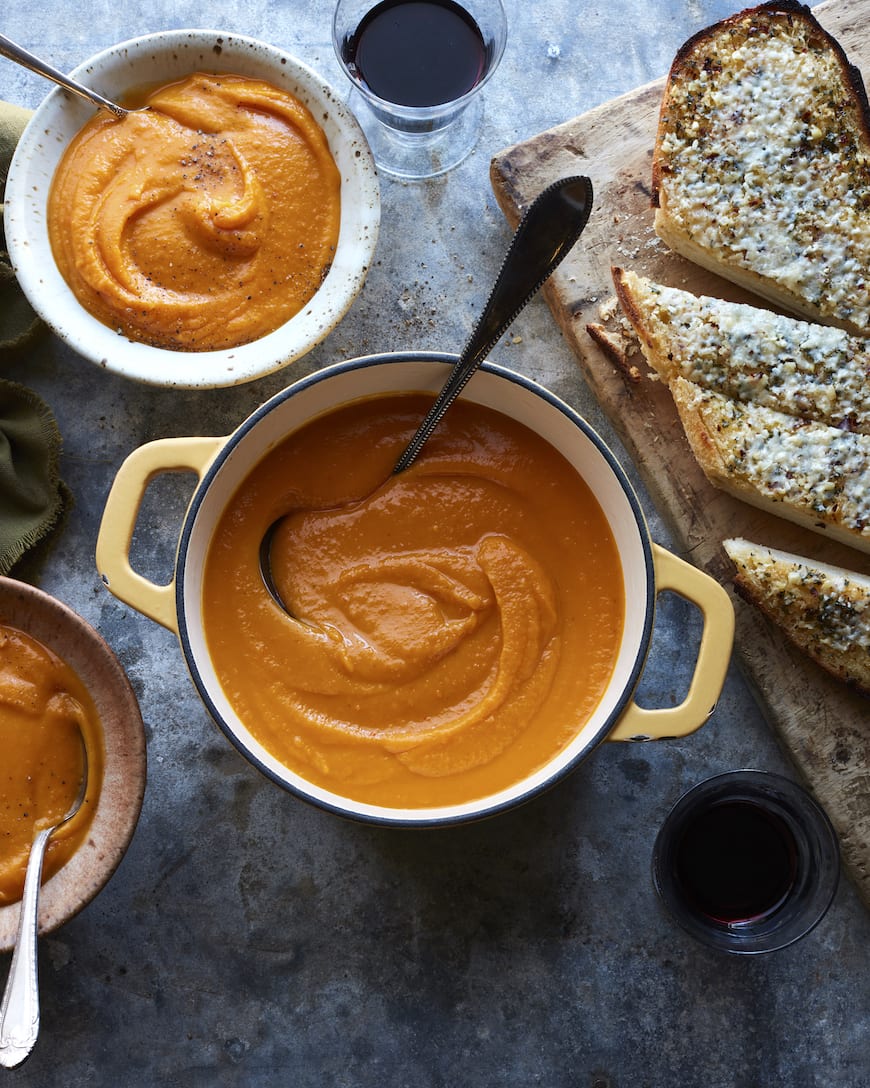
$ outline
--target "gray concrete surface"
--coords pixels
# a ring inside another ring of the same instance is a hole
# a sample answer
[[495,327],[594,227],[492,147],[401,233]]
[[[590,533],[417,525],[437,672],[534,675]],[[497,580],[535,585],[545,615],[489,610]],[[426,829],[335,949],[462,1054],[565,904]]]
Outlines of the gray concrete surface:
[[[689,739],[638,746],[604,744],[565,783],[523,809],[484,824],[442,832],[394,832],[345,822],[284,795],[243,762],[212,725],[193,690],[173,636],[111,598],[97,579],[92,553],[105,495],[121,459],[144,440],[170,435],[226,433],[294,376],[349,356],[407,347],[452,351],[470,332],[510,237],[488,185],[489,158],[500,149],[662,74],[687,34],[738,8],[732,0],[534,0],[507,0],[511,33],[503,64],[486,91],[486,124],[476,152],[448,177],[417,186],[382,180],[383,221],[376,263],[351,313],[323,345],[290,371],[237,389],[188,394],[141,387],[99,371],[50,337],[9,376],[35,387],[54,409],[65,437],[64,474],[77,499],[71,522],[38,581],[100,629],[119,655],[141,700],[148,736],[149,774],[144,810],[132,846],[106,890],[79,916],[41,944],[43,1030],[29,1063],[0,1079],[16,1087],[273,1086],[304,1088],[652,1088],[678,1083],[698,1088],[857,1088],[870,1084],[870,918],[847,881],[823,923],[799,945],[765,958],[729,959],[705,950],[683,935],[659,909],[648,874],[653,836],[669,807],[688,786],[726,768],[754,766],[793,773],[736,669],[710,724]],[[65,69],[113,41],[162,28],[205,25],[252,34],[288,49],[337,84],[328,0],[155,0],[143,5],[35,0],[3,7],[2,30]],[[535,377],[580,409],[610,441],[614,439],[540,298],[492,353],[494,360]],[[688,609],[665,598],[642,696],[656,704],[680,699]],[[154,578],[168,573],[187,492],[177,483],[165,486],[150,508],[138,558]],[[39,78],[0,60],[0,98],[34,107],[48,90]],[[668,535],[646,500],[654,538],[667,545]]]

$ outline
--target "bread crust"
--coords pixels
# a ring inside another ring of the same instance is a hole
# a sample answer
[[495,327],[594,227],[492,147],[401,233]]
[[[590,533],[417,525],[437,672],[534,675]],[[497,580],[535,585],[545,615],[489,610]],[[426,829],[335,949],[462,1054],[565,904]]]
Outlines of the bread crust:
[[723,545],[736,568],[734,584],[738,594],[780,628],[789,640],[830,674],[864,695],[870,695],[870,579],[844,568],[817,563],[804,557],[762,546],[741,538],[724,540]]
[[[776,306],[807,320],[815,321],[821,319],[819,309],[809,303],[800,295],[782,286],[777,286],[753,270],[732,265],[725,268],[721,259],[683,234],[674,225],[665,203],[656,207],[654,219],[654,230],[667,247],[693,263],[717,275],[728,279],[736,285]],[[852,321],[832,315],[825,318],[829,323],[852,333],[859,333],[866,330],[858,329]]]
[[652,165],[651,203],[657,209],[660,205],[662,164],[659,149],[666,122],[670,87],[691,72],[693,62],[706,44],[746,23],[773,17],[784,17],[790,20],[802,20],[820,36],[839,61],[844,81],[853,95],[864,137],[870,143],[870,102],[860,70],[850,62],[841,44],[820,25],[809,6],[794,0],[772,0],[766,3],[747,8],[695,33],[680,46],[671,65],[659,114],[657,136]]
[[833,427],[870,435],[870,341],[850,336],[847,332],[740,303],[729,302],[663,285],[616,266],[611,269],[618,301],[649,364],[664,383],[678,376],[742,402],[751,402]]
[[[708,480],[718,488],[758,508],[870,554],[870,520],[867,516],[870,482],[870,438],[852,435],[751,405],[740,405],[679,377],[671,380],[670,389],[691,450]],[[784,442],[794,442],[797,449],[809,445],[812,459],[806,471],[789,456],[777,456]],[[863,464],[857,473],[850,468],[863,457]]]
[[[841,45],[819,24],[808,7],[793,0],[779,0],[747,9],[693,35],[679,49],[671,67],[661,105],[652,165],[652,197],[656,233],[676,252],[777,305],[811,320],[822,320],[860,334],[870,334],[870,156],[870,106],[860,71],[849,62]],[[842,271],[857,268],[850,280]]]
[[657,338],[653,336],[650,325],[638,302],[630,281],[630,276],[621,266],[612,266],[611,273],[618,302],[624,314],[633,327],[648,360],[656,369],[657,373],[662,376],[654,359],[661,354]]

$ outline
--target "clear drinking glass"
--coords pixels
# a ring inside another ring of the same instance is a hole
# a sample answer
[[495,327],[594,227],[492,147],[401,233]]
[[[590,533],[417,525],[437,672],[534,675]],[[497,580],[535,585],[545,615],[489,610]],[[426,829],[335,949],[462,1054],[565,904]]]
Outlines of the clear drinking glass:
[[759,770],[737,770],[708,779],[687,792],[670,811],[657,837],[653,854],[653,881],[663,903],[683,929],[708,946],[728,953],[753,954],[783,949],[809,933],[827,912],[838,886],[840,866],[838,840],[827,815],[805,790],[787,778]]
[[338,0],[333,19],[333,42],[338,60],[352,84],[349,104],[365,132],[380,172],[415,181],[443,174],[459,164],[471,151],[479,137],[483,111],[481,92],[501,61],[507,37],[507,17],[501,0],[435,0]]

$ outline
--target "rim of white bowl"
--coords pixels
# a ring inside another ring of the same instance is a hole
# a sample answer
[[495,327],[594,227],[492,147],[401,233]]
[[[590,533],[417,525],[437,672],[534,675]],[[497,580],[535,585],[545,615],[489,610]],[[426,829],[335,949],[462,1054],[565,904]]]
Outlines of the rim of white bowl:
[[54,264],[44,211],[54,170],[68,141],[94,113],[94,107],[59,87],[50,91],[33,115],[19,141],[10,166],[5,195],[5,236],[11,263],[25,296],[46,325],[76,352],[102,368],[145,384],[183,388],[211,388],[231,386],[267,376],[301,357],[317,345],[337,326],[361,290],[375,251],[380,225],[380,190],[374,159],[360,124],[327,81],[298,58],[258,39],[227,31],[180,28],[142,36],[113,45],[80,64],[71,76],[110,97],[149,83],[169,82],[199,70],[241,74],[266,79],[293,92],[307,105],[324,131],[341,174],[342,211],[339,240],[332,266],[315,296],[285,325],[252,343],[221,351],[179,352],[134,342],[94,319],[79,303]]
[[[282,764],[256,742],[248,743],[225,717],[218,703],[219,699],[199,665],[190,630],[198,624],[199,599],[186,598],[186,570],[199,512],[212,484],[244,438],[276,408],[312,387],[351,371],[400,362],[440,364],[435,389],[443,382],[445,365],[454,364],[458,356],[444,353],[407,351],[371,355],[341,362],[302,378],[260,405],[228,438],[198,484],[181,529],[176,567],[175,599],[179,641],[188,671],[199,695],[218,728],[244,758],[271,781],[293,795],[324,810],[359,821],[378,825],[411,828],[440,827],[477,821],[517,807],[553,787],[579,765],[616,725],[640,679],[651,641],[656,597],[652,543],[639,499],[615,455],[585,419],[552,392],[523,375],[487,361],[479,371],[506,380],[539,397],[576,427],[611,471],[624,496],[636,535],[642,570],[622,571],[625,579],[635,578],[644,595],[634,601],[641,612],[633,661],[626,667],[620,688],[607,700],[613,704],[592,735],[572,751],[589,724],[549,763],[510,788],[465,803],[416,809],[387,807],[358,802],[315,785]],[[431,386],[421,383],[419,388],[432,392]]]

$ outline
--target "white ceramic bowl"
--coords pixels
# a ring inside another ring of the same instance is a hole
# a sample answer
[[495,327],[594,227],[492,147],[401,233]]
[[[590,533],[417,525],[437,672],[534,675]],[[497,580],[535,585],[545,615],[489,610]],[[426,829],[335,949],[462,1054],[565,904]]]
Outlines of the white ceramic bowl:
[[[125,853],[138,822],[146,781],[146,749],[143,722],[136,696],[119,661],[104,639],[82,618],[63,603],[39,589],[13,579],[0,577],[0,622],[23,631],[60,656],[77,674],[92,698],[101,723],[103,740],[103,773],[92,820],[86,838],[67,863],[43,884],[39,900],[39,933],[45,933],[60,927],[91,901],[109,880]],[[20,907],[15,903],[0,907],[0,953],[14,947]]]
[[[463,397],[511,416],[547,439],[576,469],[594,493],[610,525],[620,553],[626,605],[624,633],[613,675],[599,706],[571,742],[544,767],[533,770],[509,788],[468,803],[420,809],[398,809],[360,803],[310,783],[281,764],[258,741],[230,705],[208,652],[201,617],[202,570],[217,522],[235,490],[270,448],[308,421],[330,409],[372,395],[408,391],[437,392],[456,357],[426,353],[372,356],[329,367],[304,378],[269,400],[227,438],[168,439],[147,444],[128,457],[117,474],[103,516],[97,546],[97,566],[105,584],[119,598],[176,632],[194,683],[217,724],[240,752],[277,784],[325,808],[361,819],[405,826],[437,825],[479,818],[519,804],[561,778],[604,739],[646,739],[687,734],[706,722],[719,696],[731,653],[735,614],[725,590],[710,577],[653,543],[630,483],[604,442],[576,412],[548,391],[513,372],[486,363],[467,384]],[[632,698],[651,642],[656,595],[667,588],[694,602],[705,617],[690,693],[680,706],[652,710],[639,707]],[[130,568],[128,549],[147,484],[159,472],[191,468],[200,478],[181,530],[174,580],[166,586],[155,585]]]
[[325,338],[347,311],[362,286],[375,249],[380,221],[380,194],[374,161],[358,122],[322,78],[295,58],[269,45],[247,37],[211,30],[175,30],[148,35],[115,45],[79,66],[71,75],[114,101],[143,86],[164,84],[199,71],[235,73],[268,81],[296,95],[312,112],[325,133],[341,175],[341,216],[339,240],[333,263],[319,290],[302,311],[275,331],[239,348],[200,352],[179,352],[130,341],[95,319],[79,303],[55,266],[48,235],[46,205],[53,174],[67,144],[95,112],[89,103],[57,87],[38,108],[17,145],[6,184],[5,235],[12,265],[29,303],[53,331],[81,355],[107,369],[145,383],[186,388],[229,386],[259,378],[296,360]]

